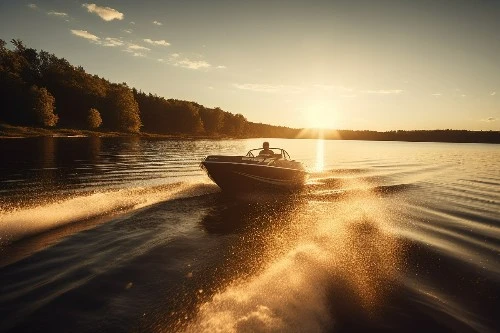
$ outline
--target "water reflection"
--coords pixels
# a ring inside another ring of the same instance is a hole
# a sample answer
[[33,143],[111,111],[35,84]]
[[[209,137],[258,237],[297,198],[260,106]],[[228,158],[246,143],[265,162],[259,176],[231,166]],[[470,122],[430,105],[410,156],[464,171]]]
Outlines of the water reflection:
[[324,144],[324,140],[322,139],[318,139],[316,145],[316,153],[315,166],[314,171],[319,172],[320,172],[324,171],[324,167],[325,163],[324,158],[324,151],[325,149]]
[[305,204],[304,197],[299,193],[288,194],[284,193],[267,193],[227,194],[222,192],[214,199],[213,206],[203,218],[201,224],[208,233],[225,234],[237,233],[257,228],[271,229],[278,226],[284,228],[293,216],[294,212]]
[[[41,231],[44,226],[57,228],[13,244],[1,244],[0,301],[3,318],[15,320],[15,331],[106,331],[176,331],[360,331],[499,331],[496,312],[498,308],[498,222],[499,148],[489,145],[467,145],[273,139],[273,144],[287,148],[292,157],[322,171],[312,175],[314,183],[308,185],[305,192],[291,198],[250,196],[245,198],[224,197],[197,167],[206,154],[240,154],[261,144],[262,140],[195,141],[50,138],[0,142],[2,156],[10,156],[0,166],[0,195],[19,204],[19,209],[7,210],[1,201],[0,227],[11,224],[27,235]],[[41,200],[42,193],[51,197],[48,204]],[[54,185],[43,187],[44,179]],[[79,192],[68,196],[65,190]],[[335,170],[323,169],[336,164]]]
[[55,169],[56,162],[57,140],[53,137],[43,137],[39,142],[40,146],[38,150],[39,156],[39,166],[38,175],[40,178],[43,187],[52,188],[54,184],[54,179],[56,176],[56,167]]
[[101,153],[102,145],[102,139],[97,136],[93,136],[88,138],[89,142],[89,158],[90,162],[94,163],[98,161],[100,153]]

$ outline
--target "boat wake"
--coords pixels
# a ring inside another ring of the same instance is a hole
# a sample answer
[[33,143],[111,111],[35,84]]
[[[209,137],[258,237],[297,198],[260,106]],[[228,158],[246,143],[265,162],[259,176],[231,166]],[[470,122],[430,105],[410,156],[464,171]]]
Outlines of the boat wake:
[[140,187],[96,192],[64,199],[59,199],[52,202],[45,202],[39,205],[33,204],[27,207],[3,208],[0,212],[0,245],[6,245],[18,240],[44,232],[48,230],[75,223],[103,217],[131,212],[160,202],[202,195],[218,191],[217,186],[207,183],[198,183],[180,182],[178,183],[147,187]]
[[343,170],[330,170],[320,173],[311,173],[308,181],[305,187],[304,192],[310,200],[336,200],[350,196],[356,196],[366,194],[393,194],[419,188],[411,179],[405,179],[405,182],[401,182],[401,179],[389,179],[379,176],[375,177],[373,176],[359,175],[365,171],[357,169],[353,171]]
[[265,236],[269,251],[266,255],[268,262],[260,272],[243,280],[237,280],[199,307],[197,317],[184,328],[188,332],[211,332],[215,331],[232,332],[311,332],[329,331],[347,324],[340,322],[346,312],[351,316],[369,316],[380,308],[395,286],[399,271],[404,263],[404,244],[390,233],[391,222],[386,209],[371,193],[366,192],[333,202],[307,200],[290,214],[291,223],[286,227],[270,230]]

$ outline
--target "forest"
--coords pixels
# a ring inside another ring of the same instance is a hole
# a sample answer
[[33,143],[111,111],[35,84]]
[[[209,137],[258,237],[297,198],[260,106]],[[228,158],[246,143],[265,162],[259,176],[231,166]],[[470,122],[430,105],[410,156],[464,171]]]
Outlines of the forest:
[[66,60],[48,52],[27,47],[20,39],[11,40],[13,48],[9,49],[6,42],[0,39],[0,122],[12,125],[51,128],[62,128],[131,133],[145,133],[186,136],[225,137],[270,137],[293,138],[316,138],[320,136],[326,139],[370,140],[431,141],[456,142],[483,142],[500,143],[500,131],[471,131],[449,130],[421,131],[393,131],[387,132],[340,130],[314,131],[250,122],[243,115],[230,113],[218,107],[210,108],[191,101],[168,99],[132,88],[125,83],[113,83],[96,75],[89,74],[80,66],[73,66]]

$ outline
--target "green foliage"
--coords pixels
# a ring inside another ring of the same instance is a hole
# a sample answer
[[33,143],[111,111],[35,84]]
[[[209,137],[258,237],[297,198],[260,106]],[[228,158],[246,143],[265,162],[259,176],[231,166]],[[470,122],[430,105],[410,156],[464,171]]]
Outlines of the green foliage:
[[198,110],[198,106],[194,103],[189,102],[180,100],[170,99],[168,101],[170,106],[169,111],[172,117],[172,124],[174,125],[173,132],[186,133],[192,133],[194,134],[203,132],[203,126]]
[[100,127],[102,123],[102,119],[100,114],[98,110],[94,108],[90,108],[88,112],[87,121],[87,125],[89,129],[96,129]]
[[224,118],[224,112],[219,108],[212,109],[203,107],[199,108],[199,113],[204,126],[204,129],[207,134],[219,134],[223,126]]
[[54,97],[48,92],[46,88],[40,88],[34,85],[30,89],[30,96],[32,107],[32,117],[34,124],[45,127],[54,127],[57,123],[59,118],[54,112]]
[[125,85],[113,85],[109,91],[107,97],[109,104],[109,109],[108,116],[113,129],[126,132],[135,133],[139,132],[142,125],[140,120],[139,107],[131,90]]
[[[4,41],[0,39],[0,103],[4,106],[0,111],[0,120],[17,125],[27,125],[60,126],[68,128],[98,128],[102,122],[104,128],[111,130],[136,133],[142,129],[147,132],[167,134],[184,134],[227,135],[244,137],[249,135],[251,127],[243,115],[234,115],[219,108],[208,108],[194,102],[165,98],[131,89],[125,84],[115,84],[97,76],[86,73],[83,68],[71,65],[66,59],[60,58],[43,50],[39,52],[25,46],[21,40],[12,39],[14,50],[9,50]],[[55,103],[58,116],[53,113]],[[97,110],[90,114],[90,108]],[[32,113],[37,109],[37,117]]]
[[[60,120],[58,126],[74,128],[87,128],[89,124],[88,113],[90,108],[99,108],[102,119],[114,119],[115,123],[104,121],[108,128],[130,132],[137,132],[140,127],[140,115],[130,89],[127,86],[120,88],[121,92],[117,93],[112,83],[95,75],[91,75],[85,72],[83,68],[73,66],[66,60],[44,51],[37,52],[36,50],[28,48],[19,40],[12,40],[14,50],[9,50],[4,41],[0,39],[0,103],[4,106],[0,111],[0,119],[8,123],[19,125],[36,125],[40,122],[33,120],[31,97],[31,86],[44,87],[54,98]],[[45,119],[53,124],[53,119]]]

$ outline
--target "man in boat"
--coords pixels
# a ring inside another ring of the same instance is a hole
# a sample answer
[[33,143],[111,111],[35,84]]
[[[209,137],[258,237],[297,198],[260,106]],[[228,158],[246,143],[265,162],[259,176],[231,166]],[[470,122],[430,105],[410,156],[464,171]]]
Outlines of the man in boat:
[[269,149],[269,142],[263,142],[263,151],[262,149],[259,153],[259,156],[266,157],[274,157],[274,153],[273,151]]

